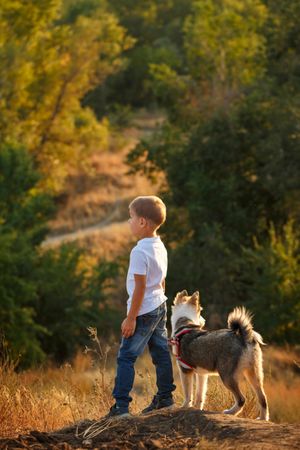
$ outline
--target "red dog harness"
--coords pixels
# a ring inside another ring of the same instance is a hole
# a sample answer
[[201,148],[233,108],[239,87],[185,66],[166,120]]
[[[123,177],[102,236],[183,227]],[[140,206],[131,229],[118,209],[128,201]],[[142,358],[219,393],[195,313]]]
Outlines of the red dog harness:
[[195,368],[183,360],[180,355],[180,341],[183,335],[190,333],[190,332],[196,330],[193,328],[184,328],[182,329],[176,333],[174,335],[170,340],[169,338],[169,343],[173,346],[175,346],[175,353],[176,359],[182,368],[189,369],[194,370]]

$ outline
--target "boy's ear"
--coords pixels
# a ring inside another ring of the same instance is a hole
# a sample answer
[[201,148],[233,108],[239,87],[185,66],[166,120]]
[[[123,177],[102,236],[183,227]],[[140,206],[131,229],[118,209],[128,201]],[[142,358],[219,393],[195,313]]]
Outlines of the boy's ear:
[[183,292],[178,292],[175,297],[174,301],[174,305],[181,303],[184,303],[186,301],[185,298],[185,297],[189,295],[188,294],[186,290],[181,291]]
[[199,291],[197,291],[193,293],[189,300],[189,303],[194,305],[200,308],[200,296]]
[[144,227],[147,223],[146,219],[143,217],[139,217],[139,222],[142,227]]

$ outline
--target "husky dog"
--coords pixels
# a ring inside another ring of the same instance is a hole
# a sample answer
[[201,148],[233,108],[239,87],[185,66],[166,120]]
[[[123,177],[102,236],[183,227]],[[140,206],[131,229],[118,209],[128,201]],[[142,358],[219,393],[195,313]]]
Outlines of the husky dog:
[[239,382],[243,374],[247,379],[253,388],[258,400],[260,408],[259,420],[269,420],[269,415],[267,401],[263,386],[262,350],[259,345],[264,345],[262,337],[253,330],[251,316],[244,307],[237,307],[228,315],[228,329],[222,329],[214,331],[205,331],[203,327],[206,321],[200,315],[202,309],[199,300],[199,292],[195,292],[191,297],[185,290],[176,295],[172,309],[171,323],[172,327],[172,339],[173,351],[176,355],[185,399],[182,407],[188,407],[193,405],[192,395],[194,374],[196,375],[196,393],[194,406],[203,409],[206,392],[208,375],[219,374],[223,383],[234,394],[235,404],[223,413],[236,415],[240,413],[245,403],[245,398],[240,390]]

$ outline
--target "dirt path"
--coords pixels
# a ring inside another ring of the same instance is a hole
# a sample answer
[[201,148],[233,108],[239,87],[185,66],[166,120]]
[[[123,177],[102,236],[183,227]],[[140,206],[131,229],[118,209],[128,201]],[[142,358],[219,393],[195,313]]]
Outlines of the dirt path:
[[5,440],[0,440],[0,449],[11,449],[24,448],[36,450],[45,449],[60,449],[68,450],[82,448],[127,450],[132,449],[189,449],[196,448],[203,450],[215,449],[222,450],[236,449],[243,450],[300,450],[300,427],[296,424],[276,424],[269,422],[241,419],[226,415],[199,411],[195,409],[175,409],[177,410],[156,412],[148,415],[119,420],[104,424],[103,431],[92,439],[83,438],[82,433],[96,422],[90,421],[85,421],[52,433],[42,433],[33,431],[27,436],[21,436],[17,439]]
[[[107,183],[102,187],[103,195],[99,195],[98,203],[110,203],[109,211],[105,211],[104,218],[97,218],[97,214],[90,219],[91,223],[78,226],[76,220],[73,216],[74,228],[64,232],[58,232],[51,233],[41,245],[46,248],[58,246],[63,243],[73,241],[91,236],[96,232],[110,226],[111,224],[124,221],[124,202],[128,205],[128,196],[133,198],[136,189],[136,195],[139,195],[138,191],[137,178],[141,178],[141,175],[135,176],[129,176],[126,172],[128,171],[128,167],[125,162],[125,158],[128,152],[134,148],[142,139],[150,137],[165,120],[165,115],[160,112],[152,113],[146,111],[137,113],[135,118],[132,121],[131,127],[123,131],[127,141],[125,146],[112,154],[100,152],[98,156],[98,163],[97,174],[98,178],[107,178]],[[75,208],[77,211],[77,215],[82,216],[82,211],[90,199],[95,198],[101,191],[101,187],[96,185],[93,190],[89,187],[83,203],[76,204],[76,195],[80,195],[74,191],[70,196],[75,198]],[[66,213],[67,204],[62,211],[58,212],[58,217]],[[107,188],[110,194],[106,199]],[[109,165],[109,156],[113,159]],[[101,167],[104,163],[104,172]],[[114,172],[117,166],[117,173]]]
[[67,233],[63,233],[56,236],[50,236],[42,243],[42,247],[50,247],[59,245],[63,243],[70,242],[87,237],[94,233],[94,232],[102,229],[111,225],[115,220],[119,218],[120,203],[117,199],[112,210],[108,217],[96,224],[71,232]]

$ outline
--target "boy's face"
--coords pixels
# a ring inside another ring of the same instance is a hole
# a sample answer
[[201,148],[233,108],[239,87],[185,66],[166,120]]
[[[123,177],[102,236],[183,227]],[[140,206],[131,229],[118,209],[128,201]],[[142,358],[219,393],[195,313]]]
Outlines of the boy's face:
[[133,235],[137,237],[142,237],[144,232],[145,227],[147,224],[147,222],[145,218],[137,216],[137,215],[134,210],[135,209],[129,208],[129,213],[130,217],[128,221]]

